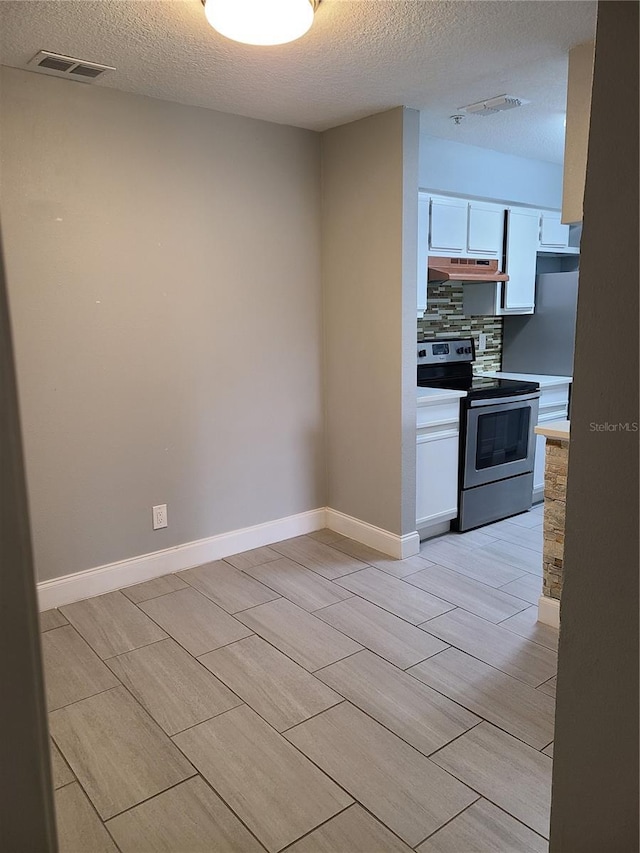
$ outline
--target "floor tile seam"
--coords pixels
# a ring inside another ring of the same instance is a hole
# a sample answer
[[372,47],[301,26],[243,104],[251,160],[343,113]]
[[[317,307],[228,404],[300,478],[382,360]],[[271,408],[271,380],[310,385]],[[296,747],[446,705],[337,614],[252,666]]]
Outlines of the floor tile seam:
[[[95,648],[75,625],[69,621],[66,625],[59,626],[43,633],[49,634],[58,630],[72,628],[77,637],[85,644],[98,659],[100,661],[104,664],[108,658],[104,658],[99,654]],[[46,673],[46,668],[43,654],[43,668]]]
[[[302,606],[296,603],[293,599],[289,597],[289,594],[286,594],[276,589],[272,586],[269,586],[269,583],[267,581],[261,580],[255,578],[247,572],[248,576],[252,578],[277,594],[278,597],[284,598],[300,607]],[[320,578],[330,584],[334,584],[334,581],[328,579],[321,576],[314,572],[314,577]],[[342,587],[338,585],[340,590],[349,592],[351,591],[346,590]],[[299,566],[306,571],[311,571],[305,567]],[[243,612],[247,610],[252,608],[245,608],[245,609],[241,611],[235,611],[238,612]],[[315,610],[307,610],[307,612],[313,613]],[[352,594],[348,597],[352,597],[353,593]],[[340,600],[347,600],[346,598]],[[340,603],[338,602],[331,602],[334,603]],[[255,606],[261,606],[259,605],[252,605]],[[322,605],[325,606],[331,606],[329,605]],[[320,607],[315,609],[321,609]],[[269,603],[268,601],[264,603]],[[301,608],[306,609],[307,608]],[[267,565],[269,564],[264,564]],[[275,600],[277,599],[272,599]]]
[[[544,752],[545,749],[547,749],[554,744],[555,738],[554,738],[545,746],[543,747],[538,751],[543,752]],[[546,756],[552,759],[552,760],[554,759],[550,756]]]
[[[335,627],[321,618],[316,616],[315,618],[318,618],[320,622],[326,626],[331,628],[345,638],[363,647],[356,651],[361,651],[364,646],[358,641],[351,637],[342,630]],[[340,604],[343,602],[337,602],[331,605],[327,605],[317,610],[312,612],[304,610],[304,608],[301,608],[293,602],[288,599],[284,599],[293,604],[305,613],[310,616],[315,616],[315,614],[322,610],[326,609],[328,607],[335,606],[336,604]],[[256,630],[245,625],[248,628],[253,631],[253,633],[261,637],[266,642],[270,642],[260,634],[257,634]],[[274,649],[275,648],[283,654],[284,654],[288,657],[291,657],[284,652],[279,649],[272,643],[269,645],[274,645]],[[348,657],[357,652],[351,652],[343,657]],[[354,595],[347,599],[342,600],[344,601],[352,600],[350,598],[358,597]],[[312,673],[316,670],[308,670],[303,666],[306,671]],[[295,661],[294,662],[298,663],[298,666],[302,666],[299,662]],[[255,608],[248,608],[245,612]],[[340,658],[337,660],[341,660],[344,658]],[[338,661],[333,661],[330,663],[337,662]],[[244,625],[246,623],[240,622]],[[283,595],[281,598],[285,598]],[[259,606],[264,606],[262,605],[256,605]],[[325,665],[330,665],[329,663]],[[320,667],[318,668],[324,668]],[[242,620],[237,620],[240,621]],[[406,623],[409,624],[411,623]],[[205,654],[207,653],[202,653]]]
[[78,704],[87,700],[124,686],[117,677],[112,672],[118,683],[111,686],[82,697],[66,704],[55,708],[47,708],[47,714],[49,714],[68,709],[74,705]]
[[243,819],[233,808],[222,795],[221,793],[216,790],[212,783],[208,780],[204,774],[198,771],[197,775],[213,793],[226,807],[231,813],[255,840],[262,849],[267,853],[268,853],[268,849]]
[[[342,697],[342,701],[314,715],[316,717],[340,704],[344,701],[356,708],[376,723],[388,731],[423,757],[428,758],[437,751],[450,743],[449,741],[433,750],[429,753],[425,753],[385,723],[381,721],[359,705],[356,701],[345,695],[335,688],[323,681],[322,683],[329,687]],[[443,694],[439,694],[453,703],[462,709],[467,711],[479,719],[460,734],[463,734],[475,727],[481,722],[486,721],[480,715],[466,708],[456,701],[447,697]],[[304,720],[295,724],[284,731],[288,731],[309,721]],[[418,679],[414,679],[424,686],[430,687]],[[460,736],[456,735],[452,740]],[[401,673],[405,670],[399,670]]]
[[[542,750],[535,747],[503,728],[504,727],[484,718],[481,718],[480,722],[476,724],[469,730],[459,735],[450,742],[432,753],[429,759],[433,760],[436,755],[443,750],[448,748],[454,741],[463,737],[482,723],[486,723],[516,741],[538,754],[542,754]],[[544,756],[548,759],[553,762],[552,756]]]
[[[109,690],[117,690],[121,688],[125,690],[127,694],[131,697],[143,714],[151,721],[152,725],[156,727],[159,733],[177,748],[177,745],[173,741],[171,736],[167,734],[160,724],[151,713],[123,682],[115,675],[120,685],[111,688],[108,690],[100,692],[103,693],[109,692]],[[61,746],[49,732],[59,750],[67,763],[76,777],[78,779],[78,775],[74,770],[69,760]],[[191,768],[194,770],[194,774],[198,772],[190,760],[186,759]],[[89,799],[93,802],[88,792],[86,792]],[[100,695],[102,694],[94,694],[94,696]],[[87,699],[93,698],[95,697],[87,697]],[[79,700],[79,702],[85,701],[87,700]],[[240,699],[240,704],[245,704],[241,701]],[[75,705],[79,703],[71,703]],[[190,774],[191,777],[193,774]]]
[[[460,576],[461,578],[481,584],[489,590],[498,591],[502,590],[502,587],[521,579],[530,573],[523,569],[524,574],[516,578],[514,578],[497,587],[487,583],[477,578],[466,574],[455,568],[436,562],[432,561],[430,566],[426,566],[425,568],[437,567],[454,573]],[[409,579],[405,581],[413,586],[415,586]],[[505,594],[510,595],[515,598],[519,597],[507,592]],[[424,571],[424,568],[417,571]],[[412,575],[406,576],[410,578],[414,573]]]
[[478,803],[482,799],[482,795],[479,795],[477,799],[476,799],[465,807],[459,812],[445,822],[431,833],[421,840],[418,844],[414,845],[414,851],[428,840],[458,818],[474,805]]
[[[447,603],[452,603],[442,596],[428,590],[410,580],[413,575],[409,575],[400,579],[398,579],[410,586],[421,590]],[[484,587],[488,590],[492,590],[494,592],[499,592],[501,588],[493,587],[478,580],[476,582]],[[449,571],[456,571],[440,564],[434,564],[425,568],[431,568],[435,567]],[[461,578],[470,581],[474,580],[467,576],[466,576],[459,572],[456,572]],[[457,604],[453,605],[457,607],[462,606]],[[504,595],[511,595],[505,592]],[[421,572],[426,570],[420,570]]]
[[[542,835],[511,812],[507,810],[504,806],[500,806],[489,797],[484,794],[473,787],[459,775],[450,770],[447,770],[451,776],[475,792],[479,794],[479,799],[484,798],[503,811],[515,820],[522,824],[529,830],[534,832],[548,842],[548,838]],[[440,767],[444,770],[446,768]]]
[[[555,676],[557,672],[540,682],[534,685],[515,675],[502,669],[494,664],[489,663],[478,655],[468,651],[468,650],[456,645],[454,642],[443,640],[425,629],[420,628],[436,639],[440,639],[443,642],[448,643],[449,646],[489,666],[491,666],[504,674],[509,676],[522,683],[526,684],[533,689],[536,689]],[[416,666],[425,661],[420,661],[415,664],[411,664],[410,666]],[[426,660],[427,660],[435,655],[430,655]],[[439,651],[445,651],[444,649]]]
[[[112,820],[119,817],[146,803],[158,796],[165,793],[192,779],[199,775],[197,769],[192,766],[193,772],[178,781],[171,784],[161,790],[157,791],[141,800],[111,815],[107,818],[99,818],[108,830],[108,823]],[[84,852],[89,853],[89,851]]]
[[[513,634],[522,638],[526,640],[549,650],[557,653],[558,648],[557,643],[554,645],[549,645],[545,643],[527,636],[516,631],[506,626],[504,626],[506,630]],[[493,623],[499,626],[502,626],[502,622],[498,623]],[[508,617],[507,620],[501,620],[504,622],[513,617]]]
[[[403,671],[420,681],[414,674],[408,671],[408,670],[421,664],[434,659],[436,657],[452,648],[457,651],[474,659],[484,665],[489,667],[502,675],[511,679],[518,684],[523,684],[532,690],[539,690],[539,688],[557,676],[555,674],[541,684],[534,687],[534,686],[511,674],[490,663],[463,649],[461,649],[450,644],[447,649],[444,649],[415,664]],[[552,699],[555,697],[553,697],[543,693],[545,695]],[[433,689],[438,689],[434,687]]]
[[509,812],[502,806],[499,805],[484,794],[480,794],[478,799],[472,803],[420,842],[414,849],[425,843],[428,840],[434,837],[438,832],[461,816],[465,812],[473,806],[484,800],[492,805],[501,812],[506,815],[529,831],[533,833],[548,844],[548,839],[535,830],[534,830],[517,817]]
[[[408,624],[418,628],[419,623],[411,622],[406,617],[400,616],[397,612],[393,611],[386,607],[384,605],[365,597],[362,593],[355,593],[350,590],[346,590],[352,593],[350,598],[342,599],[342,601],[338,602],[318,608],[314,611],[310,611],[313,613],[323,610],[336,604],[340,604],[344,601],[349,601],[351,598],[356,597],[365,601],[396,617],[401,619]],[[428,621],[428,619],[432,619],[449,612],[458,606],[442,600],[443,605],[444,604],[450,605],[448,610],[429,618],[423,621]],[[339,587],[342,589],[348,589],[344,587]],[[432,597],[436,598],[438,597],[434,596]],[[425,592],[427,591],[421,590]]]
[[182,570],[168,573],[151,578],[148,580],[122,587],[115,590],[120,592],[133,604],[137,606],[144,603],[160,598],[178,591],[187,587],[186,581],[185,583],[185,587],[181,587],[161,593],[158,595],[153,595],[148,598],[143,598],[138,601],[134,601],[126,594],[125,590],[141,585],[165,578],[170,576],[177,577]]
[[513,577],[501,584],[497,585],[490,584],[483,580],[475,574],[469,574],[468,571],[474,571],[474,569],[463,570],[458,567],[447,564],[441,561],[433,560],[434,564],[454,572],[462,576],[483,584],[492,589],[499,589],[509,583],[519,580],[526,575],[531,575],[532,573],[521,567],[517,567],[504,563],[499,563],[498,568],[502,567],[521,572],[517,577]]
[[[436,687],[432,685],[427,682],[423,681],[416,676],[409,672],[406,673],[410,675],[418,681],[423,684],[430,688],[445,698],[448,699],[474,715],[474,716],[478,717],[481,722],[485,722],[499,729],[505,733],[509,735],[515,739],[520,741],[527,746],[537,751],[542,751],[537,748],[523,739],[523,738],[504,728],[504,724],[499,724],[488,718],[473,708],[469,707],[470,706],[463,701],[459,700],[461,699],[454,698]],[[439,749],[430,754],[430,756],[435,754],[436,751],[439,751],[440,747]],[[479,724],[474,724],[473,728]],[[466,735],[466,732],[461,733]],[[548,747],[544,746],[543,749]],[[494,669],[496,667],[491,667]],[[446,746],[450,744],[446,744]]]
[[[98,812],[96,807],[91,798],[79,780],[73,780],[77,783],[80,789],[85,796],[88,803],[100,824],[105,830],[113,843],[116,850],[121,853],[121,849],[113,837],[104,820]],[[68,787],[68,785],[64,785],[63,787]]]
[[[439,640],[445,644],[445,648],[435,651],[420,660],[408,665],[407,667],[403,667],[399,666],[391,661],[386,661],[392,665],[396,666],[404,672],[411,668],[427,661],[439,654],[451,648],[451,645],[446,643],[446,641]],[[386,657],[382,659],[387,660]]]
[[[268,721],[259,713],[252,708],[247,703],[243,703],[247,707],[261,719],[277,737],[279,737],[321,773],[321,775],[338,787],[342,792],[352,799],[352,802],[340,810],[343,811],[350,807],[355,802],[355,798],[341,785],[335,780],[324,770],[320,767],[307,756],[294,744],[280,732]],[[201,776],[208,785],[250,832],[253,836],[257,838],[261,846],[266,847],[263,843],[247,825],[244,821],[231,805],[215,787],[213,783],[208,780],[203,772],[196,767],[195,769],[196,775]],[[171,738],[175,746],[190,764],[192,763],[186,754],[178,744]],[[336,816],[335,814],[323,822],[324,823]],[[238,708],[223,712],[228,713]],[[295,842],[290,842],[289,846]],[[341,702],[337,704],[343,704]],[[317,714],[313,716],[319,716]],[[301,725],[302,723],[296,724]],[[294,840],[299,840],[299,838]],[[278,849],[282,850],[283,848]]]
[[[349,794],[353,798],[354,802],[347,806],[340,812],[327,820],[314,829],[310,831],[283,849],[278,853],[287,853],[296,844],[317,830],[324,826],[339,815],[352,808],[358,807],[364,811],[375,823],[380,825],[389,832],[401,843],[410,849],[410,845],[405,841],[393,830],[356,798]],[[350,853],[350,851],[343,850],[338,853]],[[371,851],[371,853],[377,853],[377,851]]]
[[[64,606],[71,606],[74,604],[80,604],[103,596],[104,595],[112,595],[115,593],[120,593],[127,603],[132,605],[139,610],[141,614],[152,621],[166,636],[140,646],[136,646],[135,648],[141,648],[147,645],[150,645],[162,639],[166,639],[168,635],[166,631],[145,613],[139,605],[131,601],[121,590],[128,587],[126,587],[113,590],[106,593],[101,593],[97,595],[82,599],[76,602],[71,602],[70,605],[61,605]],[[116,656],[117,655],[110,655],[106,658],[102,657],[95,647],[72,620],[64,614],[69,623],[79,635],[90,647],[98,657],[98,658],[104,662],[106,660]],[[135,649],[129,649],[128,651],[132,651]],[[107,635],[106,630],[103,634]],[[69,627],[67,626],[58,626],[61,627]],[[179,591],[178,589],[173,592]]]
[[[59,625],[55,625],[49,628],[40,628],[39,631],[40,634],[44,634],[63,627],[67,627],[71,624],[67,619],[63,624]],[[49,608],[49,610],[54,610],[66,619],[60,612],[58,608]],[[39,612],[39,617],[41,614]]]
[[[336,552],[336,554],[342,557],[348,557],[362,564],[356,568],[346,572],[338,577],[343,577],[356,571],[360,571],[362,568],[371,567],[370,564],[349,555],[334,548],[332,550]],[[313,571],[322,577],[325,577],[315,569],[302,563],[300,560],[293,557],[278,550],[275,545],[271,545],[270,547],[283,557],[291,560],[309,571]],[[323,543],[315,543],[323,545],[326,547],[331,547]],[[324,578],[327,580],[335,580],[328,578]],[[285,542],[291,540],[282,540]]]
[[[218,679],[226,687],[232,692],[234,696],[238,697],[240,700],[240,705],[246,705],[266,722],[277,732],[281,734],[299,723],[296,723],[286,729],[282,730],[276,729],[274,725],[265,718],[248,700],[244,699],[237,694],[232,688],[228,682],[220,675],[213,671],[208,669],[204,664],[202,664],[208,672]],[[305,673],[316,680],[318,684],[323,686],[328,687],[321,679],[316,677],[315,673],[316,671],[310,672],[312,671],[307,670],[295,661],[287,656],[285,653],[281,652],[279,653],[291,661]],[[301,722],[305,722],[313,717],[317,716],[332,707],[335,707],[335,705],[340,704],[344,699],[338,691],[332,690],[338,698],[339,696],[338,701],[328,706],[320,711],[315,713],[310,717],[300,721]],[[200,724],[199,722],[188,728],[175,733],[176,735],[181,733]],[[220,713],[225,713],[230,710],[235,710],[232,708],[219,713],[207,719],[213,719],[218,716],[220,716]],[[359,653],[360,649],[358,652],[355,652],[348,656],[349,657]],[[330,666],[333,664],[328,664],[325,666]],[[205,722],[208,720],[204,720],[200,722]],[[345,659],[340,659],[342,660],[336,662],[340,662]],[[276,648],[275,650],[279,652]]]
[[[146,616],[166,634],[166,636],[160,640],[155,642],[159,642],[167,639],[171,639],[176,643],[186,652],[193,658],[197,660],[199,657],[212,651],[216,651],[218,648],[222,648],[233,643],[238,641],[240,639],[246,639],[246,637],[238,638],[215,648],[214,649],[210,649],[197,655],[194,654],[181,643],[176,637],[171,634],[158,623],[153,617],[148,614],[141,608],[139,608],[144,615]],[[245,628],[249,627],[245,625],[241,621],[236,619],[232,614],[229,614],[221,608],[218,608],[227,616],[236,621],[240,625]],[[216,606],[214,602],[210,599],[208,599],[197,590],[190,587],[186,587],[187,589],[190,588],[195,592],[202,596],[206,600],[210,603]],[[182,590],[176,590],[171,593],[167,593],[166,595],[172,594],[176,592],[180,592]],[[117,657],[120,655],[115,655],[108,658],[112,660],[112,657]],[[165,595],[157,597],[160,598],[165,597]],[[130,651],[135,651],[138,649],[131,649]],[[158,599],[150,599],[147,601],[156,600]],[[125,654],[129,652],[124,652],[120,654]],[[152,643],[145,645],[154,645]],[[138,648],[143,648],[146,646],[142,646]],[[146,602],[140,602],[142,604]],[[253,634],[247,635],[252,636]]]
[[[517,542],[519,543],[514,542],[510,539],[499,537],[496,541],[520,547],[533,553],[539,554],[542,558],[543,548],[533,547],[528,544]],[[525,529],[532,529],[530,528],[522,528]]]
[[149,647],[173,639],[168,633],[167,636],[143,645],[132,648],[106,658],[101,658],[102,662],[108,665],[106,661],[111,661],[115,659]]
[[[420,758],[431,761],[431,756],[448,746],[454,741],[461,737],[482,723],[487,721],[475,714],[474,716],[478,717],[478,721],[464,731],[454,737],[449,741],[431,752],[427,755],[410,743],[403,737],[378,720],[369,713],[361,708],[354,702],[345,696],[343,701],[362,713],[374,723],[380,726],[412,750]],[[305,720],[298,723],[288,729],[283,735],[283,737],[297,727],[305,725],[309,720]],[[341,702],[331,708],[314,715],[314,717],[320,716],[330,710],[334,709],[343,702]],[[333,777],[325,770],[322,771],[334,781]],[[294,746],[296,745],[287,736],[287,740]],[[301,749],[298,750],[303,753],[301,754],[306,755]],[[355,795],[351,794],[349,795],[352,796],[356,799]],[[314,764],[313,760],[309,758]]]
[[[346,659],[364,650],[365,646],[360,648],[343,657],[324,665],[316,670],[310,670],[297,661],[270,641],[258,633],[255,632],[250,635],[231,642],[212,650],[203,653],[196,657],[192,655],[199,662],[204,666],[207,671],[217,677],[219,677],[203,663],[199,659],[207,655],[252,637],[257,637],[268,645],[278,653],[285,657],[309,675],[314,676],[317,671],[338,662]],[[226,682],[222,682],[227,686]]]
[[[161,791],[157,792],[144,800],[129,807],[103,822],[108,830],[108,823],[112,820],[134,810],[139,806],[167,793],[168,792],[193,779],[200,779],[229,810],[233,815],[258,843],[261,848],[267,853],[267,849],[257,837],[214,787],[208,781],[205,776],[196,769],[195,773],[187,778],[180,781]],[[185,754],[180,750],[181,754]]]
[[[114,676],[118,681],[120,686],[124,688],[144,711],[167,737],[171,739],[175,735],[187,730],[201,723],[220,715],[220,714],[233,709],[231,708],[213,715],[192,725],[172,734],[166,731],[159,721],[155,717],[151,711],[133,691],[116,673],[111,670]],[[215,678],[217,678],[216,674],[212,672],[196,657],[192,655],[185,649],[183,649],[195,662],[201,666],[205,673]],[[246,703],[225,683],[220,679],[218,679],[232,694],[238,701],[238,704],[232,707],[238,707]],[[114,660],[115,658],[121,656],[115,656],[108,660]],[[225,645],[231,645],[238,640]],[[176,644],[181,648],[183,648],[180,644]],[[164,642],[167,640],[157,641],[160,642]],[[135,648],[132,652],[138,651]],[[129,654],[129,652],[125,652],[124,654]],[[211,652],[206,652],[204,654],[208,654]],[[168,639],[173,640],[170,636]],[[104,693],[108,691],[100,691]],[[148,648],[146,646],[141,648]],[[115,687],[109,689],[116,689]],[[149,644],[154,646],[155,644]],[[216,652],[217,650],[211,650]],[[99,695],[98,693],[93,695]],[[85,698],[91,698],[90,696]],[[82,699],[77,701],[83,701]]]
[[[363,803],[358,799],[357,795],[351,792],[331,776],[328,771],[324,769],[313,759],[309,756],[300,748],[287,737],[287,740],[309,761],[321,772],[334,782],[340,789],[353,799],[353,801],[359,805],[375,819],[402,841],[407,847],[411,848],[410,844],[402,838],[378,816],[373,812]],[[425,755],[415,748],[403,741],[407,745],[416,752],[419,757],[427,761],[432,761],[429,757]],[[460,780],[448,771],[438,765],[435,765],[447,775],[460,781]],[[463,782],[463,785],[477,795],[479,799],[482,795],[470,786]],[[298,726],[295,726],[288,730],[289,732]],[[474,729],[475,726],[480,724],[481,721],[473,726]],[[345,700],[349,704],[353,704],[348,701],[350,700]],[[304,721],[303,723],[297,725],[304,725]],[[367,713],[366,716],[370,716]],[[378,722],[375,719],[374,722]]]
[[[196,586],[187,579],[183,579],[188,588],[194,589],[229,615],[233,617],[236,613],[243,612],[252,607],[259,606],[282,597],[282,594],[270,587],[265,583],[255,578],[248,573],[238,569],[228,564],[233,570],[245,575],[247,580],[251,580],[258,584],[265,587],[269,591],[274,593],[275,597],[264,602],[237,610],[231,611],[218,602],[213,597]],[[192,567],[193,570],[210,564],[205,563],[200,565]],[[225,562],[223,559],[219,562]]]
[[[519,558],[513,557],[502,557],[489,553],[485,549],[489,549],[496,546],[493,543],[480,546],[474,550],[482,552],[483,556],[487,556],[497,562],[515,569],[522,569],[523,567],[521,563],[515,562]],[[512,545],[515,547],[520,547],[532,554],[536,554],[540,556],[540,562],[542,565],[542,552],[535,550],[526,548],[525,546],[503,540],[499,540],[508,545]],[[529,569],[524,569],[531,573]]]
[[[495,622],[461,605],[452,605],[452,608],[444,613],[437,616],[432,617],[415,626],[425,630],[421,627],[426,625],[440,616],[450,615],[455,610],[461,610],[468,614],[477,618],[481,619],[489,625],[492,625],[496,627],[501,625],[501,622]],[[517,615],[532,605],[525,606],[523,608],[512,615],[513,616]],[[517,632],[510,631],[510,635]]]

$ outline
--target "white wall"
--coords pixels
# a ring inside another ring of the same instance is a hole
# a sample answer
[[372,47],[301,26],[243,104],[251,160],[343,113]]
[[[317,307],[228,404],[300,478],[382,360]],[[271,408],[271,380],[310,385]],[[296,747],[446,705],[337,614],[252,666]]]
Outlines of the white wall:
[[322,258],[325,313],[325,373],[327,409],[328,504],[331,508],[398,535],[415,532],[415,342],[418,113],[399,108],[324,132],[322,140],[323,224]]
[[424,189],[529,205],[536,207],[561,208],[563,171],[562,165],[510,155],[484,148],[432,137],[423,133],[420,137],[419,188]]
[[[0,75],[0,206],[17,365],[37,571],[40,581],[315,508],[326,503],[321,374],[320,208],[319,135],[310,132],[5,68]],[[169,528],[156,533],[151,530],[151,506],[168,503]]]

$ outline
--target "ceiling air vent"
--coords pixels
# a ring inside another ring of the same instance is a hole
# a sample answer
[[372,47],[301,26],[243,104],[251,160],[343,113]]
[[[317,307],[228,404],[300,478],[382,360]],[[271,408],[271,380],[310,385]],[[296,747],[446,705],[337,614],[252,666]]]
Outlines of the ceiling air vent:
[[115,69],[114,67],[79,59],[42,50],[38,52],[28,64],[30,69],[62,77],[90,82]]
[[525,105],[530,103],[530,101],[510,95],[500,95],[459,108],[458,111],[467,114],[473,114],[485,116],[491,115]]

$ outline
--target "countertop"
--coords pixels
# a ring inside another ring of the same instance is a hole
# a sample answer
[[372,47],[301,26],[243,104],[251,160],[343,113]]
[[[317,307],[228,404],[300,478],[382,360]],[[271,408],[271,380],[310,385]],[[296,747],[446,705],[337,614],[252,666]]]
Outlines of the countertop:
[[572,376],[548,375],[544,374],[497,372],[481,372],[477,375],[517,380],[538,382],[541,388],[545,388],[563,385],[572,383]]
[[535,433],[544,437],[559,440],[564,440],[569,441],[570,437],[570,420],[558,420],[542,424],[535,427]]
[[466,392],[458,390],[423,387],[417,386],[417,405],[428,405],[437,401],[445,401],[459,399],[466,396]]

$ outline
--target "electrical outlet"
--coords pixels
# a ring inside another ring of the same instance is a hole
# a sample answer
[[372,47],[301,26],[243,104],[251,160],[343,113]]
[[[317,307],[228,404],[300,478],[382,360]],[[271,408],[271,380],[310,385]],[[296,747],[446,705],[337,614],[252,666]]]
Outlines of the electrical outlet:
[[487,337],[485,333],[480,333],[479,336],[479,352],[483,352],[486,350],[487,344]]
[[152,507],[153,530],[165,528],[168,526],[167,509],[167,504],[159,505]]

